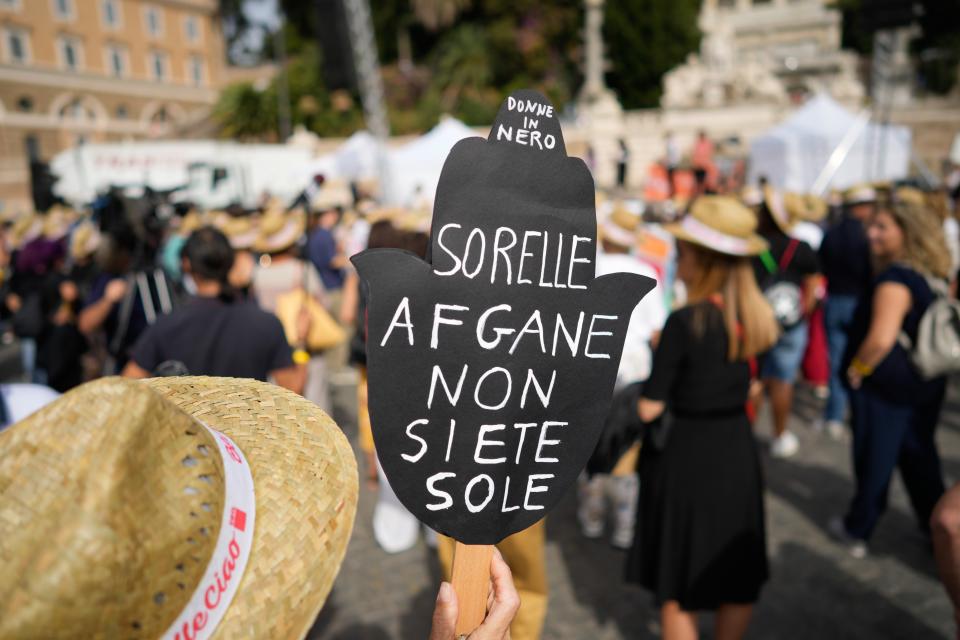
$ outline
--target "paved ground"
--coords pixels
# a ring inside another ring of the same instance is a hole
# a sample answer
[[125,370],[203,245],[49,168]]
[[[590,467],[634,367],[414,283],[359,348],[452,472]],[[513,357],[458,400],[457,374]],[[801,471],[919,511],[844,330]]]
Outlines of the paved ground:
[[[909,640],[953,637],[950,606],[938,583],[929,545],[916,531],[900,480],[894,481],[890,508],[877,529],[868,560],[854,560],[830,541],[823,527],[828,518],[844,509],[851,493],[848,442],[836,442],[812,431],[809,418],[815,413],[817,402],[807,394],[799,401],[793,426],[803,443],[799,455],[788,461],[766,460],[768,532],[773,577],[763,592],[748,637],[768,639],[847,638],[900,638]],[[389,556],[373,540],[371,522],[374,494],[362,485],[358,515],[348,553],[330,598],[309,638],[339,640],[425,639],[440,576],[434,553],[422,542],[407,552]],[[575,523],[575,497],[572,491],[548,519],[547,561],[551,593],[544,639],[657,638],[656,614],[646,593],[622,581],[624,554],[604,542],[582,539]],[[960,393],[952,393],[938,436],[948,483],[960,479]],[[349,407],[353,389],[341,386],[338,419],[355,442],[355,422]],[[769,431],[768,419],[762,415],[757,434],[763,440]],[[700,625],[709,638],[710,618],[704,615]]]

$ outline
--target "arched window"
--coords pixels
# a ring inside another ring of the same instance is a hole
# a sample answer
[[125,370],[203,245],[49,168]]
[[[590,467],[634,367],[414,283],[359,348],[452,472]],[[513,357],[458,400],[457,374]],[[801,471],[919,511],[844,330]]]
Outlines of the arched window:
[[77,123],[88,123],[92,124],[95,120],[95,112],[79,97],[75,97],[60,109],[58,115],[61,120],[71,120]]

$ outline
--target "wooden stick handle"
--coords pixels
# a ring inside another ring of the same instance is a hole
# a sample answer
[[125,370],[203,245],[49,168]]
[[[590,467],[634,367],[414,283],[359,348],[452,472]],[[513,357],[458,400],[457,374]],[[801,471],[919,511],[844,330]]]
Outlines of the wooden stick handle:
[[490,567],[493,550],[493,545],[466,545],[457,541],[455,545],[451,582],[457,597],[459,612],[456,628],[457,636],[470,634],[481,624],[485,616],[490,583]]

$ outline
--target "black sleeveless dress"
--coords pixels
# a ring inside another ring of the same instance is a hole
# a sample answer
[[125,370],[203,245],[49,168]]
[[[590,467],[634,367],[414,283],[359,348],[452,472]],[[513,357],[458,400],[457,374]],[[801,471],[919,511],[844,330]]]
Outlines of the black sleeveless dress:
[[627,561],[627,580],[641,584],[653,593],[658,604],[675,599],[685,611],[713,609],[724,603],[755,603],[768,576],[762,475],[757,446],[745,410],[751,374],[747,363],[727,360],[727,335],[720,310],[708,302],[679,309],[670,316],[664,328],[649,379],[642,394],[648,399],[665,401],[674,420],[665,445],[659,452],[647,436],[639,460],[641,487],[635,540]]

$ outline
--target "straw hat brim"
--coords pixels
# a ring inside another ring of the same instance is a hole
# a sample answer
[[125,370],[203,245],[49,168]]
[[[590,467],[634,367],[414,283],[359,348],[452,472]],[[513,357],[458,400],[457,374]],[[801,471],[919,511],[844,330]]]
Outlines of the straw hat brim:
[[217,630],[216,637],[301,638],[309,630],[329,593],[344,556],[355,517],[358,493],[357,467],[351,448],[339,427],[311,401],[277,386],[252,380],[204,377],[172,377],[151,379],[145,382],[182,410],[232,438],[248,458],[254,480],[257,512],[253,546],[239,589]]
[[783,201],[783,194],[769,187],[764,190],[763,200],[770,216],[777,227],[785,234],[789,234],[795,225],[795,221],[786,207]]
[[260,235],[253,245],[253,250],[263,253],[278,253],[286,250],[296,244],[303,235],[305,231],[305,221],[302,216],[294,216],[287,220],[281,228],[273,234],[267,235]]
[[690,232],[679,223],[672,223],[664,225],[663,229],[679,240],[683,240],[716,252],[741,257],[747,257],[759,255],[769,248],[767,241],[759,235],[754,233],[743,239],[746,243],[744,252],[737,252],[725,251],[713,244],[708,240]]

